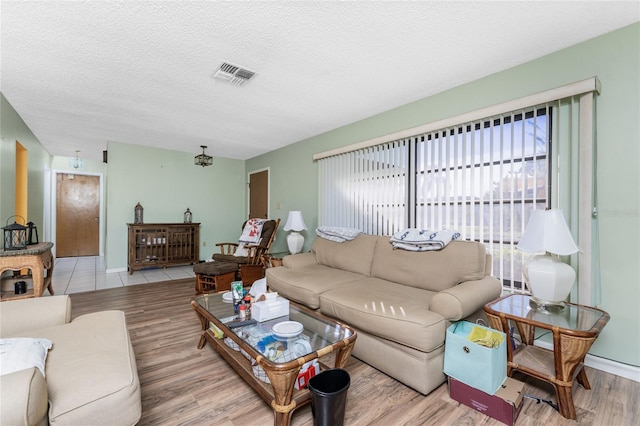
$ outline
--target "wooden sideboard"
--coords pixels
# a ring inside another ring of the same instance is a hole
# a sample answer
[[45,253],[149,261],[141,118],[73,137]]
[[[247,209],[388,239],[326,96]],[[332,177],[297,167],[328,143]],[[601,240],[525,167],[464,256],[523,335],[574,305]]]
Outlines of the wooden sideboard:
[[199,262],[199,231],[200,223],[154,223],[150,224],[128,224],[128,268],[130,275],[136,270],[155,267],[164,267],[183,264],[194,264]]

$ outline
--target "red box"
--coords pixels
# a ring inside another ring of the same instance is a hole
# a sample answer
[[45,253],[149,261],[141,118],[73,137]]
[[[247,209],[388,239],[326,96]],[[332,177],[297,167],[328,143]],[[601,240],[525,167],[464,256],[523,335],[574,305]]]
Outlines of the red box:
[[319,373],[319,366],[317,360],[314,360],[311,365],[307,368],[299,373],[295,383],[294,388],[299,390],[305,388],[308,384],[309,380],[317,374]]
[[514,379],[507,377],[500,388],[492,395],[486,393],[465,384],[453,378],[449,377],[449,392],[451,398],[465,405],[510,426],[514,425],[517,417],[522,409],[524,393],[524,383]]

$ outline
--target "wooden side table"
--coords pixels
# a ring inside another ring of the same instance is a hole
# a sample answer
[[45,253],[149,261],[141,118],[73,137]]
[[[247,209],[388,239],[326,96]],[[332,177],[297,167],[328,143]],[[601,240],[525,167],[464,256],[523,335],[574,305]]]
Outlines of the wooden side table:
[[[575,378],[586,390],[591,388],[584,369],[584,359],[588,351],[609,319],[609,314],[599,309],[582,305],[567,303],[563,309],[556,313],[539,311],[530,305],[529,295],[510,294],[485,305],[484,310],[492,327],[509,335],[509,321],[515,323],[523,343],[515,349],[509,343],[507,357],[507,373],[510,377],[516,370],[554,385],[561,415],[567,418],[577,419],[572,394],[572,388]],[[533,345],[535,328],[550,330],[553,336],[553,351]]]
[[33,289],[24,294],[18,295],[8,292],[4,292],[1,296],[1,300],[17,299],[32,297],[41,297],[46,287],[52,296],[54,293],[51,280],[53,275],[54,261],[51,249],[54,243],[48,242],[45,242],[33,245],[24,250],[20,250],[10,251],[0,250],[0,275],[7,270],[17,271],[23,269],[30,269],[33,279]]
[[282,266],[283,264],[283,260],[284,256],[288,255],[288,252],[281,253],[267,253],[262,256],[262,263],[264,266],[266,268]]

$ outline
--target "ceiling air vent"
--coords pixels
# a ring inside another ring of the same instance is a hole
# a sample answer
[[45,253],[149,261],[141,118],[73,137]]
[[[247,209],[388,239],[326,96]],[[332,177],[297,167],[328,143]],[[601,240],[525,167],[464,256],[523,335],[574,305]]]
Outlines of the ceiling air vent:
[[215,78],[226,81],[236,85],[242,86],[249,80],[254,77],[256,73],[247,69],[225,62],[223,62],[216,71],[212,77]]

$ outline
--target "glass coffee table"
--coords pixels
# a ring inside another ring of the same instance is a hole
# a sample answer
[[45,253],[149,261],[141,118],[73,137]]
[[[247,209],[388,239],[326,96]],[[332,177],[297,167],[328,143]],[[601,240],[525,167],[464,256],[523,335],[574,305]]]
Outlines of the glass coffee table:
[[[522,294],[510,294],[485,305],[484,310],[492,328],[510,334],[510,322],[515,323],[523,343],[517,348],[507,345],[507,373],[509,377],[516,370],[549,383],[555,388],[558,401],[558,410],[564,418],[577,419],[571,390],[575,379],[586,389],[591,389],[584,367],[584,360],[588,351],[609,319],[609,314],[602,310],[588,306],[568,303],[556,312],[537,310],[535,304],[530,303],[530,296]],[[534,345],[536,329],[550,330],[553,338],[553,349],[549,350]]]
[[[308,388],[295,389],[296,381],[303,365],[335,352],[334,368],[343,368],[351,354],[356,338],[356,332],[350,327],[290,301],[289,315],[271,320],[244,326],[231,328],[236,317],[232,303],[224,302],[222,293],[197,296],[191,303],[192,307],[201,323],[202,329],[198,346],[199,350],[208,342],[227,362],[274,410],[274,425],[290,425],[293,412],[296,408],[310,402],[311,396]],[[287,321],[302,323],[303,329],[301,333],[294,336],[286,334],[274,334],[272,326]],[[256,373],[268,379],[269,383],[257,377]],[[331,368],[320,363],[320,370]]]

